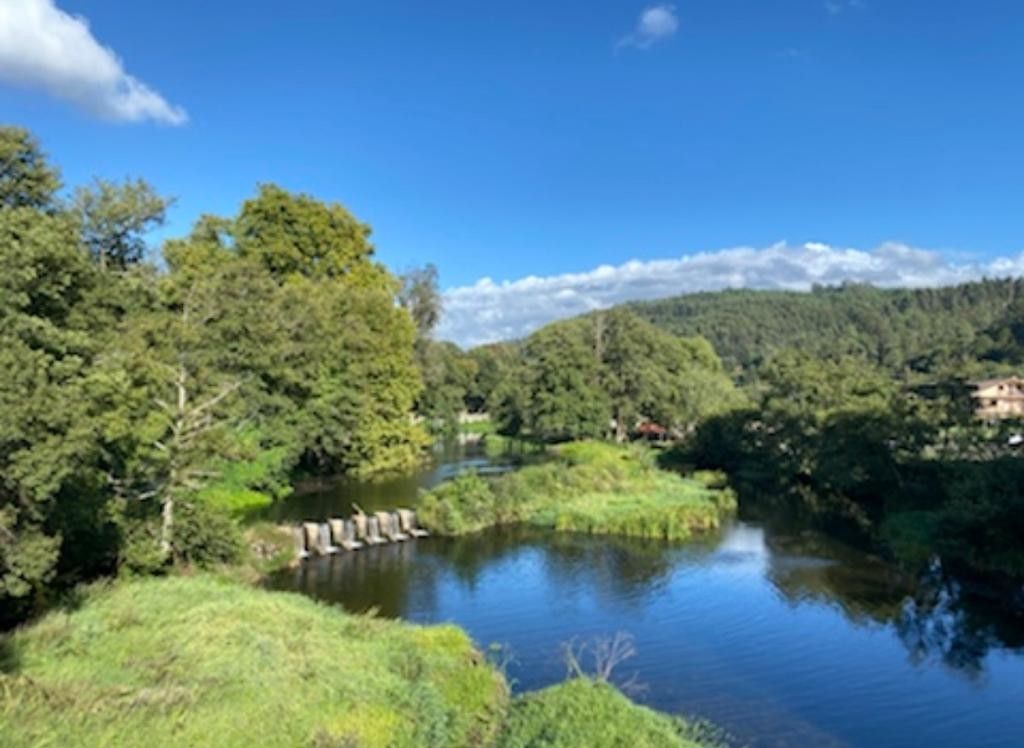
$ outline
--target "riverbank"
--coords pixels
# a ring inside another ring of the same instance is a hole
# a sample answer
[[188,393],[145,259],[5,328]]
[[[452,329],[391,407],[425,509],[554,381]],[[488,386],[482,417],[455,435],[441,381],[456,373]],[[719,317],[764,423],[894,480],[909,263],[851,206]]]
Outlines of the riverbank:
[[651,450],[635,446],[625,447],[596,442],[576,442],[552,448],[552,460],[489,479],[467,472],[427,493],[419,505],[419,520],[432,531],[444,535],[464,535],[495,526],[525,524],[563,531],[681,540],[716,528],[737,509],[735,496],[720,474],[704,472],[685,477],[658,468]]
[[268,592],[210,576],[124,581],[86,591],[79,609],[52,613],[0,642],[0,744],[13,747],[42,745],[219,746],[509,746],[570,745],[542,738],[580,719],[580,709],[609,745],[625,744],[636,725],[665,738],[646,742],[652,746],[692,746],[682,737],[684,724],[635,705],[607,686],[586,682],[532,695],[522,706],[510,697],[505,677],[477,651],[464,631],[451,625],[424,627],[347,614],[298,595]]

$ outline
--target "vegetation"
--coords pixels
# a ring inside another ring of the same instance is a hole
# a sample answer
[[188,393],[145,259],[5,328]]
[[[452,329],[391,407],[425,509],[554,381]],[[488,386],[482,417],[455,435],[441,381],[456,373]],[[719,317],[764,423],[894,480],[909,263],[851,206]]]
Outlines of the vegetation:
[[7,646],[7,674],[0,677],[0,743],[11,748],[44,744],[144,746],[249,745],[463,746],[488,744],[500,728],[508,696],[503,678],[485,662],[462,631],[452,626],[421,628],[333,610],[300,596],[265,592],[207,577],[141,580],[91,592],[79,611],[53,612],[34,626],[15,634]]
[[594,442],[579,442],[556,447],[553,460],[487,480],[469,472],[439,486],[424,496],[418,510],[423,525],[441,534],[458,535],[477,532],[488,527],[523,523],[564,531],[672,539],[684,539],[719,526],[722,519],[736,508],[733,492],[706,475],[688,479],[657,468],[650,451]]
[[802,352],[782,351],[758,370],[760,406],[707,420],[690,443],[678,448],[674,457],[699,466],[727,471],[747,506],[782,503],[803,513],[807,519],[856,539],[881,545],[916,569],[924,566],[935,556],[950,570],[997,580],[1024,579],[1024,557],[1016,539],[1024,528],[1024,462],[1007,438],[1019,424],[1007,423],[997,428],[976,421],[963,386],[908,388],[861,358],[822,359]]
[[213,564],[238,558],[241,535],[231,523],[288,492],[294,472],[370,474],[405,469],[421,459],[427,436],[410,416],[423,386],[416,346],[423,315],[396,304],[403,284],[374,260],[369,228],[341,207],[264,184],[233,218],[202,217],[189,236],[165,243],[161,262],[148,262],[144,233],[162,222],[168,202],[143,181],[97,182],[61,197],[59,176],[27,131],[0,127],[0,596],[1,624],[19,620],[63,587],[119,568],[157,572],[172,564]]
[[206,576],[138,580],[89,589],[77,610],[56,611],[2,642],[0,668],[0,743],[12,748],[45,744],[143,746],[415,746],[695,746],[683,721],[634,705],[610,685],[582,678],[510,702],[505,678],[476,651],[465,634],[453,625],[422,627],[342,613],[301,596],[263,591]]
[[690,729],[683,721],[635,705],[609,684],[584,678],[575,678],[565,682],[518,698],[511,708],[506,729],[499,743],[500,748],[575,748],[580,745],[595,748],[694,748],[701,745],[689,738]]
[[[968,376],[992,370],[995,364],[1024,360],[1019,356],[1023,327],[1019,325],[1024,279],[1005,279],[967,283],[945,288],[881,289],[861,284],[845,284],[839,287],[817,287],[811,292],[735,290],[693,294],[629,305],[631,309],[660,328],[680,336],[700,335],[708,339],[728,366],[750,371],[783,349],[798,349],[816,358],[855,357],[894,374],[921,373],[931,376]],[[1007,349],[1013,348],[1017,353],[1007,356]]]
[[680,339],[659,330],[624,308],[548,325],[530,336],[523,344],[515,361],[502,360],[502,374],[489,380],[493,387],[487,396],[489,408],[501,434],[522,435],[548,442],[612,436],[621,443],[643,420],[651,420],[682,434],[705,417],[741,406],[744,402],[708,342],[700,337]]

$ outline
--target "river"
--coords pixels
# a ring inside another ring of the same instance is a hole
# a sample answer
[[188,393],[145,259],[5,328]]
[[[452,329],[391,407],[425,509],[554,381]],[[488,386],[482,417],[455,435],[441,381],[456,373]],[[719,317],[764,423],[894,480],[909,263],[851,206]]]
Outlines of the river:
[[[274,588],[293,590],[357,611],[376,610],[380,615],[424,623],[455,622],[502,660],[516,691],[540,688],[565,678],[563,644],[626,631],[633,637],[637,654],[617,667],[614,680],[628,684],[632,698],[662,711],[708,719],[728,730],[735,746],[1006,747],[1024,745],[1024,621],[999,605],[971,598],[946,581],[907,579],[881,560],[819,534],[771,524],[737,521],[717,535],[695,543],[669,544],[519,530],[495,531],[457,540],[430,538],[309,561],[271,580]],[[282,519],[321,518],[347,510],[353,501],[368,508],[414,504],[417,490],[465,468],[498,470],[506,468],[473,454],[444,460],[433,469],[389,484],[336,483],[305,492],[276,509]]]

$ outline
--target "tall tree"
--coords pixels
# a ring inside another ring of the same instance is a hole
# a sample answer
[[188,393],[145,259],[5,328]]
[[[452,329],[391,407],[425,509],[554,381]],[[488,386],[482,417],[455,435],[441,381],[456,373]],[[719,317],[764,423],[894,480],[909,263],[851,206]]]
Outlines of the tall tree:
[[48,163],[36,139],[27,131],[19,127],[3,126],[0,130],[0,208],[20,208],[49,209],[54,206],[56,194],[60,187],[59,172]]
[[120,184],[98,179],[89,187],[80,187],[75,190],[72,206],[80,218],[82,240],[100,267],[122,269],[143,259],[146,251],[145,234],[164,223],[166,211],[172,200],[160,196],[149,184],[142,180],[127,180]]
[[421,268],[411,270],[400,277],[401,287],[399,293],[400,304],[409,312],[416,326],[419,340],[426,340],[430,338],[440,319],[442,308],[442,299],[438,284],[438,270],[433,264],[428,264]]
[[73,218],[53,210],[50,192],[56,184],[55,174],[22,131],[0,131],[0,138],[7,146],[13,141],[34,152],[5,162],[0,180],[0,334],[0,568],[0,601],[28,597],[42,588],[55,573],[61,539],[54,513],[59,493],[89,465],[93,445],[83,383],[96,346],[87,331],[75,325],[76,311],[95,282],[94,272],[80,244]]
[[344,278],[354,287],[374,288],[394,283],[394,279],[373,259],[374,249],[369,240],[371,230],[368,225],[359,221],[340,204],[324,203],[306,195],[295,195],[275,185],[263,184],[256,197],[246,201],[232,228],[232,236],[240,255],[257,258],[276,277],[282,280],[292,276],[304,276],[308,278]]
[[611,416],[611,407],[607,394],[601,387],[599,362],[589,342],[570,326],[556,324],[545,327],[530,337],[524,346],[521,372],[523,377],[523,422],[532,435],[550,442],[603,436],[608,429]]

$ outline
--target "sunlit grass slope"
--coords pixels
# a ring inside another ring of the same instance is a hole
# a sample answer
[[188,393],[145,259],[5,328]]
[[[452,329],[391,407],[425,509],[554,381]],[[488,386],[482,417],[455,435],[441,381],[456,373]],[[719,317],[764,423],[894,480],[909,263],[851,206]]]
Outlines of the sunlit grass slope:
[[636,447],[622,447],[596,442],[577,442],[554,448],[554,459],[488,480],[467,473],[432,490],[420,504],[420,517],[425,526],[441,534],[457,535],[475,532],[491,526],[526,523],[558,530],[655,538],[682,539],[718,527],[723,517],[736,510],[735,496],[717,474],[698,474],[687,478],[657,468],[650,450]]
[[206,577],[139,580],[92,592],[78,611],[53,613],[4,642],[0,686],[0,745],[10,748],[25,746],[364,746],[473,746],[490,744],[500,727],[507,703],[507,688],[501,675],[484,661],[461,630],[452,626],[421,627],[347,614],[293,594],[272,593]]
[[647,748],[697,748],[699,744],[684,737],[689,729],[682,721],[634,704],[609,684],[578,678],[518,698],[511,709],[505,731],[499,744],[500,748]]

